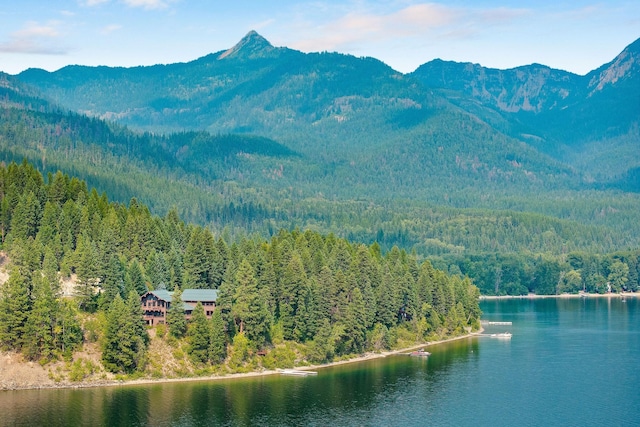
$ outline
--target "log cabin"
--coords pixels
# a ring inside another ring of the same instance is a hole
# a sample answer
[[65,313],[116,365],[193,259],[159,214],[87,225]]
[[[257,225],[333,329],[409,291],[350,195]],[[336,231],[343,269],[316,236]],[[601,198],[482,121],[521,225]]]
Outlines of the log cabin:
[[[171,305],[173,292],[165,290],[155,290],[147,292],[141,296],[141,305],[143,312],[143,317],[147,325],[154,326],[161,324],[166,324],[167,312]],[[217,290],[207,289],[185,289],[182,293],[182,298],[184,310],[185,318],[189,320],[194,309],[198,302],[202,303],[206,316],[210,319],[215,309],[217,297]]]

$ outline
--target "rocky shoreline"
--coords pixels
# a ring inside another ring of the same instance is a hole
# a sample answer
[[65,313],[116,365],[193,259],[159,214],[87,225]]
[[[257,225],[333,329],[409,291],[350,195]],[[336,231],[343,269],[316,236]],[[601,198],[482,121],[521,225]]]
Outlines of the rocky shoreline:
[[[169,383],[174,382],[211,381],[255,377],[279,374],[278,370],[265,370],[246,373],[236,373],[221,375],[175,378],[145,378],[130,380],[106,379],[74,382],[66,381],[55,382],[50,376],[51,366],[47,369],[37,363],[31,362],[22,362],[18,360],[21,356],[16,353],[6,353],[0,353],[0,391],[46,389],[72,389],[137,385]],[[473,337],[475,332],[442,340],[428,342],[401,349],[377,353],[367,353],[361,356],[319,365],[308,365],[295,368],[301,370],[317,370],[333,366],[348,364],[405,353],[415,349]]]

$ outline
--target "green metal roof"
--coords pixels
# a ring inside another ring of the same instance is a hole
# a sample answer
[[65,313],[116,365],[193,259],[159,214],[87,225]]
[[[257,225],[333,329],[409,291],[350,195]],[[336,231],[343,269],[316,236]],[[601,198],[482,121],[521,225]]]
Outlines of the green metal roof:
[[[186,301],[197,302],[212,301],[216,302],[218,291],[211,289],[183,289],[181,300]],[[172,301],[172,296],[174,292],[170,292],[166,290],[156,290],[148,292],[154,295],[158,298],[165,301],[170,302]]]

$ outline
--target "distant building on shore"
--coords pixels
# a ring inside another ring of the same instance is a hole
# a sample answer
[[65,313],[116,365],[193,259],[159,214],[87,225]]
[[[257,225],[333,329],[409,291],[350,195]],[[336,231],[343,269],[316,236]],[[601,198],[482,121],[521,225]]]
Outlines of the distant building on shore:
[[[141,296],[141,305],[143,312],[143,317],[147,325],[154,326],[161,324],[166,324],[167,312],[172,304],[172,297],[174,293],[166,290],[157,290],[147,292]],[[217,296],[217,290],[207,289],[186,289],[182,291],[182,296],[185,318],[189,320],[195,307],[198,302],[202,303],[207,318],[211,318],[216,306]]]

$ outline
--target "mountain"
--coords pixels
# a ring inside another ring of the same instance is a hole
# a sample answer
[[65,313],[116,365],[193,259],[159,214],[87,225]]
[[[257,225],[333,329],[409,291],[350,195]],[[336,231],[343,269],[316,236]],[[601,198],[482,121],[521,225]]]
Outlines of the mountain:
[[[640,240],[640,201],[637,195],[637,143],[632,130],[624,134],[602,132],[604,120],[584,120],[602,109],[602,103],[616,104],[620,84],[634,86],[632,54],[601,69],[591,88],[587,78],[537,65],[510,70],[492,70],[474,65],[434,61],[409,74],[401,74],[375,58],[362,58],[336,53],[305,53],[273,45],[253,31],[234,46],[186,63],[127,68],[69,66],[52,73],[34,69],[4,79],[16,88],[0,110],[0,158],[5,161],[30,159],[45,171],[60,169],[84,179],[121,202],[138,193],[144,203],[161,214],[175,205],[187,220],[248,232],[271,233],[279,228],[305,227],[334,232],[354,240],[377,241],[387,250],[395,244],[416,249],[420,254],[515,251],[562,253],[567,250],[609,251],[621,247],[635,247]],[[31,102],[10,101],[27,91],[35,96]],[[619,129],[629,125],[611,116]],[[557,125],[564,119],[574,127]]]
[[[581,186],[581,177],[571,169],[507,135],[499,128],[460,107],[410,76],[403,75],[378,60],[334,53],[304,53],[286,48],[276,48],[255,32],[250,32],[235,46],[188,63],[127,68],[69,66],[52,73],[36,70],[26,70],[17,77],[42,91],[48,98],[75,111],[152,132],[167,132],[204,129],[214,133],[243,133],[265,136],[305,156],[306,167],[293,166],[288,178],[292,184],[310,183],[308,194],[321,193],[360,198],[362,194],[391,195],[389,184],[393,183],[395,195],[415,197],[417,187],[422,197],[434,200],[454,200],[459,206],[468,205],[467,197],[477,197],[476,185],[519,193],[523,188]],[[308,172],[320,168],[322,176],[332,175],[332,181],[319,180]]]
[[489,69],[476,64],[448,62],[437,60],[424,64],[411,74],[426,86],[436,89],[446,98],[469,111],[473,111],[477,104],[493,109],[507,124],[503,128],[509,135],[523,140],[541,151],[599,178],[610,178],[640,166],[640,38],[622,51],[613,61],[583,76],[578,75],[536,64],[505,70]]

